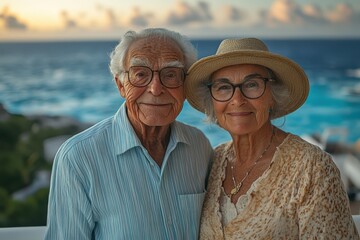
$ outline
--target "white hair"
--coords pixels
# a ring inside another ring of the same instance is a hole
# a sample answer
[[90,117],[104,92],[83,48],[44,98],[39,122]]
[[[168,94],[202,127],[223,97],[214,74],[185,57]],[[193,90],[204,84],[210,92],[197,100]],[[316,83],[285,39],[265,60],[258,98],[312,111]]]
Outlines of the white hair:
[[[188,38],[176,32],[172,31],[162,28],[149,28],[143,30],[139,32],[129,31],[125,33],[122,39],[112,52],[110,56],[110,63],[109,67],[111,72],[114,77],[119,76],[124,73],[125,69],[124,68],[125,61],[125,57],[129,48],[131,44],[138,40],[151,37],[155,37],[165,39],[170,39],[177,43],[183,53],[185,61],[184,66],[185,73],[190,67],[197,59],[197,52],[196,50]],[[119,80],[123,81],[123,79],[121,76]]]

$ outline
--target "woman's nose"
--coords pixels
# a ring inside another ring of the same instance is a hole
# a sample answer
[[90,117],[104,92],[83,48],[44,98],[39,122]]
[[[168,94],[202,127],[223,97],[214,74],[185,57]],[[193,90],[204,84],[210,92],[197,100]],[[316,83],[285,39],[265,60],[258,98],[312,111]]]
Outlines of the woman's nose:
[[236,87],[233,95],[231,99],[230,100],[231,102],[238,103],[243,103],[246,99],[244,95],[242,93],[240,89],[240,87]]

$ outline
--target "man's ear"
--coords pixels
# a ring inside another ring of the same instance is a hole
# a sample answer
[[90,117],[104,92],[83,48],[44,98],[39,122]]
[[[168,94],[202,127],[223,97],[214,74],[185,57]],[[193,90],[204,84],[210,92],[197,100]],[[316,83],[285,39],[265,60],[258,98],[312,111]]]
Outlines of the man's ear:
[[125,95],[125,90],[124,86],[121,82],[118,76],[115,76],[115,80],[116,84],[121,96],[124,98],[125,98],[126,94]]

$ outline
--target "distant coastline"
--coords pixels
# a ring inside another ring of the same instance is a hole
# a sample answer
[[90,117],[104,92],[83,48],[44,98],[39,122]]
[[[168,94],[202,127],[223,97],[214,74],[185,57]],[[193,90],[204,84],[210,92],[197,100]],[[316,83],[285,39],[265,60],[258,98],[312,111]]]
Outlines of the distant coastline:
[[[261,39],[265,41],[359,41],[360,37],[356,36],[335,36],[321,37],[317,36],[311,37],[271,37],[263,36],[265,37],[253,36],[226,36],[222,37],[210,37],[204,38],[194,37],[188,38],[192,41],[220,41],[226,38],[233,38],[252,37],[256,37]],[[48,43],[76,43],[83,42],[81,43],[88,42],[110,42],[117,43],[120,39],[113,38],[109,38],[105,39],[99,38],[98,39],[94,38],[94,39],[40,39],[29,39],[25,40],[21,39],[0,39],[0,44],[7,44],[30,43],[41,43],[39,44]]]

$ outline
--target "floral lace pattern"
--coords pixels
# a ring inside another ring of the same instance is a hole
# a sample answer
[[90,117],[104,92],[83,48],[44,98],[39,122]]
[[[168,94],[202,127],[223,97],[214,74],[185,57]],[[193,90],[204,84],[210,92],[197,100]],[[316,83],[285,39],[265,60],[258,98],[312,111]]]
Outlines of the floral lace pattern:
[[248,197],[247,195],[243,195],[239,197],[238,201],[234,205],[231,201],[231,200],[226,194],[223,188],[222,189],[220,199],[220,210],[222,213],[222,225],[225,226],[235,218],[240,212],[244,210],[248,201]]
[[360,239],[351,216],[348,198],[341,181],[340,174],[330,155],[313,145],[290,133],[283,142],[277,148],[269,168],[251,187],[246,194],[248,203],[235,217],[225,217],[229,221],[224,226],[220,203],[225,203],[221,196],[222,183],[225,176],[226,158],[234,155],[232,141],[216,147],[216,154],[210,175],[207,193],[203,207],[200,232],[200,239]]

